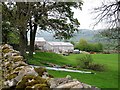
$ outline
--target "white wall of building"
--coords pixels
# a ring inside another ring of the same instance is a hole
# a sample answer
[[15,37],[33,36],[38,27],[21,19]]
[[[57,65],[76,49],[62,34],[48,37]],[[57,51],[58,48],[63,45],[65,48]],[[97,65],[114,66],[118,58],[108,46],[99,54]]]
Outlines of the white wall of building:
[[68,43],[64,42],[46,42],[46,44],[44,46],[44,50],[48,51],[52,51],[56,53],[65,52],[72,52],[74,50],[74,46],[70,43],[66,42]]

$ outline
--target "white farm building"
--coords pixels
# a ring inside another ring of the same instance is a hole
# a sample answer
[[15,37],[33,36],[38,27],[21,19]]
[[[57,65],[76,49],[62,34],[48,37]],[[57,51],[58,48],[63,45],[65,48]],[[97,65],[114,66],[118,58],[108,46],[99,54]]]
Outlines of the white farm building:
[[68,42],[46,42],[46,44],[44,46],[44,50],[53,52],[58,53],[69,52],[73,52],[74,48],[73,44],[72,44]]
[[[35,40],[35,46],[36,44],[38,48],[44,51],[49,51],[57,53],[71,52],[73,52],[74,48],[73,44],[72,44],[69,42],[50,42],[46,41],[43,37],[36,37]],[[30,40],[28,37],[28,45],[30,45]]]
[[[39,49],[43,49],[44,45],[46,44],[46,40],[42,37],[35,37],[35,46],[36,44]],[[28,37],[28,45],[30,45],[30,39]]]

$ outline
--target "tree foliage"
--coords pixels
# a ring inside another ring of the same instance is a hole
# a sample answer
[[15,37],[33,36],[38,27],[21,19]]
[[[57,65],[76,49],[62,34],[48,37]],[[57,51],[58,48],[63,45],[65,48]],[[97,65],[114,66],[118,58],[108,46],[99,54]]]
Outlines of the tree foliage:
[[5,43],[14,44],[18,44],[18,40],[19,40],[17,32],[15,32],[14,27],[13,28],[10,24],[10,22],[4,21],[2,23],[2,42]]
[[5,14],[4,18],[8,18],[6,19],[18,30],[19,36],[19,41],[21,50],[21,54],[24,55],[26,50],[27,32],[29,29],[30,31],[30,41],[31,48],[30,52],[33,52],[34,48],[34,44],[36,32],[38,27],[39,27],[39,29],[47,31],[53,31],[54,29],[55,34],[55,38],[64,39],[69,39],[76,30],[77,32],[77,28],[80,24],[76,18],[73,18],[74,12],[73,13],[71,7],[77,8],[81,9],[82,2],[51,2],[45,1],[43,2],[18,2],[8,3],[8,5],[4,3],[3,4],[4,9],[3,10],[4,16]]
[[80,39],[79,43],[76,44],[75,48],[76,48],[83,51],[94,52],[102,52],[103,50],[103,45],[100,43],[89,43],[84,39]]

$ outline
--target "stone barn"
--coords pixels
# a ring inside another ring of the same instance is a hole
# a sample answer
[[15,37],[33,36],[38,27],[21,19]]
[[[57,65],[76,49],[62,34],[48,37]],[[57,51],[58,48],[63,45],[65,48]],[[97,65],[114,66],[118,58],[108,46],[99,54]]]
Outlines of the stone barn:
[[74,48],[73,44],[72,44],[68,42],[46,42],[46,44],[44,46],[44,50],[53,52],[58,53],[71,52],[73,52]]

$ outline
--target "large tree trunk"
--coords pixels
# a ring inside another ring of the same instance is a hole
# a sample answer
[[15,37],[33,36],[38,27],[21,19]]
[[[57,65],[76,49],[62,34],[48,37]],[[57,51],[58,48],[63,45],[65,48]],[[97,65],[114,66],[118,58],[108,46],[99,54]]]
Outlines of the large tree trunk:
[[[30,44],[29,53],[29,57],[33,58],[31,57],[33,57],[33,53],[35,49],[34,48],[35,42],[35,38],[37,29],[37,25],[38,24],[34,23],[34,29],[32,29],[32,24],[30,20]],[[35,21],[37,22],[36,18]]]
[[3,44],[7,44],[8,40],[8,35],[6,34],[4,34],[2,38],[2,42]]
[[26,57],[26,38],[27,38],[26,34],[26,30],[22,30],[20,31],[19,42],[20,49],[20,53],[25,59]]

